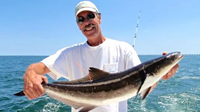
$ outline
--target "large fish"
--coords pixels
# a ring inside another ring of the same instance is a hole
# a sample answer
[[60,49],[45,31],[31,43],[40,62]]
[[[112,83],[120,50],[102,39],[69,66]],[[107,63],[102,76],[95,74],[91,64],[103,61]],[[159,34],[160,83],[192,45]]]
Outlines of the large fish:
[[[168,54],[149,61],[144,62],[139,65],[119,73],[110,73],[91,67],[89,70],[89,74],[92,79],[92,82],[87,76],[78,80],[68,81],[64,81],[45,84],[46,83],[42,83],[43,86],[47,95],[53,98],[77,109],[81,111],[88,111],[93,109],[98,106],[105,105],[112,103],[123,101],[140,94],[143,100],[147,96],[151,88],[151,86],[161,79],[165,74],[183,58],[183,55],[180,54],[180,52],[174,52]],[[20,96],[24,95],[23,91],[19,92],[14,95]]]

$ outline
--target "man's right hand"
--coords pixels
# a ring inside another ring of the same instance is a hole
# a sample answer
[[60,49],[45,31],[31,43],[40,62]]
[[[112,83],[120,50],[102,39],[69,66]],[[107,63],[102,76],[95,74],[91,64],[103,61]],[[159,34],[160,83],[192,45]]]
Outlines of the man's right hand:
[[[38,64],[33,64],[28,67],[24,76],[24,89],[23,91],[25,95],[26,95],[29,100],[31,100],[39,97],[44,94],[44,89],[41,84],[43,82],[48,83],[47,77],[43,76],[43,74],[45,74],[48,70],[49,72],[48,68],[47,70],[44,70],[44,66],[43,68],[44,65],[41,66],[42,63],[36,63]],[[45,67],[46,69],[46,65]]]

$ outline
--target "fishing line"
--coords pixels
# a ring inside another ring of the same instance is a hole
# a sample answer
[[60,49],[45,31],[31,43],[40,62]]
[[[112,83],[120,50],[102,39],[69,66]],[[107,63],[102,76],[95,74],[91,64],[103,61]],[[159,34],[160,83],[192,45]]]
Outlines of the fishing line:
[[76,64],[88,77],[91,82],[92,80],[90,76],[80,65],[80,63],[79,65],[77,61]]
[[135,33],[133,45],[133,48],[135,46],[135,42],[137,37],[137,34],[139,23],[141,11],[139,11],[138,20],[137,21]]

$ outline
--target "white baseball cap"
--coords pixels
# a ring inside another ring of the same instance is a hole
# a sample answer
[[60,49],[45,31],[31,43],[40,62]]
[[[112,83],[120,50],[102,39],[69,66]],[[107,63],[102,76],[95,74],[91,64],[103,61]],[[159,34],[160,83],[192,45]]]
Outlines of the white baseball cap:
[[77,16],[80,12],[85,11],[97,12],[98,14],[98,10],[96,6],[94,6],[96,5],[89,1],[82,1],[78,3],[75,9],[75,16]]

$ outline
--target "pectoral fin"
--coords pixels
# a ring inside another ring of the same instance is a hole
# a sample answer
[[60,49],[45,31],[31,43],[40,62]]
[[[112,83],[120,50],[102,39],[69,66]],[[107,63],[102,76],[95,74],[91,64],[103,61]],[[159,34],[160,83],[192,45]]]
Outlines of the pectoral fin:
[[143,101],[145,99],[150,92],[150,91],[152,87],[152,86],[148,88],[140,94],[140,96],[142,99]]
[[141,83],[138,89],[137,94],[135,98],[137,98],[138,94],[139,94],[142,87],[145,81],[148,76],[148,74],[144,74],[144,75],[145,76],[141,77]]

